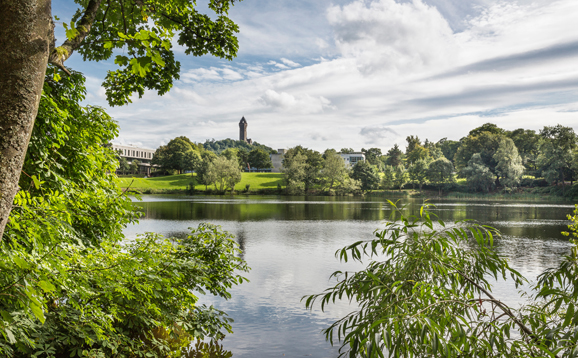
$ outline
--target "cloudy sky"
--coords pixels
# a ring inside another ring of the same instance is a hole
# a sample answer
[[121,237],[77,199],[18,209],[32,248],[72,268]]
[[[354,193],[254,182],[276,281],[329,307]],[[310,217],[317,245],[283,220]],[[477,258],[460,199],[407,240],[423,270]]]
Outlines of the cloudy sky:
[[[457,140],[473,128],[489,121],[507,129],[525,128],[537,130],[546,125],[563,124],[578,129],[578,0],[499,1],[494,0],[245,0],[236,4],[229,15],[240,27],[238,57],[233,61],[204,57],[185,56],[181,49],[176,48],[182,69],[181,77],[169,94],[161,97],[151,92],[127,106],[110,108],[108,112],[120,123],[121,132],[117,142],[155,148],[176,136],[185,135],[197,142],[213,139],[238,138],[238,123],[243,115],[247,120],[249,138],[275,148],[287,148],[300,144],[313,149],[378,147],[385,151],[396,143],[405,146],[405,136],[414,135],[436,141],[444,137]],[[108,108],[100,85],[108,69],[114,69],[113,63],[85,63],[75,54],[66,65],[87,74],[89,91],[87,102]],[[67,20],[75,9],[71,0],[54,0],[53,13]]]

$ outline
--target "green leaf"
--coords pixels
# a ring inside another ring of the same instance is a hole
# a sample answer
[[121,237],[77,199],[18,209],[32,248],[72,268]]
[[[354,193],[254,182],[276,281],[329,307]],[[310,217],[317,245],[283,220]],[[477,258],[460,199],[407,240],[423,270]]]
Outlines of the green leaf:
[[51,292],[55,290],[55,286],[51,283],[43,280],[41,281],[39,281],[38,285],[46,292]]
[[45,318],[44,313],[41,307],[35,303],[33,302],[30,303],[30,308],[36,318],[38,319],[43,323],[45,322]]
[[568,308],[566,312],[565,319],[563,325],[563,326],[567,326],[571,323],[572,319],[574,316],[574,305],[573,303],[569,303]]
[[31,177],[34,183],[34,185],[36,189],[40,189],[40,182],[36,176],[35,175],[31,175],[33,176]]
[[13,259],[13,260],[20,268],[24,269],[28,269],[30,266],[30,264],[25,260],[19,257],[15,256]]

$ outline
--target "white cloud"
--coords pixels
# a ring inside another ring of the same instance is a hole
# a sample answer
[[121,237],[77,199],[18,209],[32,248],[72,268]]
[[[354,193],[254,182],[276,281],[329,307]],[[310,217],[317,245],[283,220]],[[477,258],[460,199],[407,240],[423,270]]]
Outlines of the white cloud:
[[281,58],[281,61],[286,65],[292,67],[299,67],[300,65],[300,64],[285,58]]
[[451,64],[455,45],[451,28],[435,7],[431,7],[418,0],[400,3],[393,0],[381,0],[370,2],[359,0],[344,6],[333,6],[328,9],[327,17],[334,30],[336,44],[343,56],[356,58],[361,71],[365,73],[372,73],[382,71],[388,71],[411,72],[433,67],[439,68]]
[[[570,125],[578,129],[576,116],[578,89],[578,33],[575,29],[575,16],[578,12],[578,2],[568,0],[507,3],[495,0],[479,0],[479,12],[466,18],[460,32],[453,32],[448,22],[437,9],[418,0],[398,2],[391,0],[358,1],[342,6],[330,6],[318,16],[327,22],[327,32],[317,32],[300,39],[301,32],[292,39],[279,38],[280,46],[297,46],[302,42],[317,49],[309,56],[298,56],[285,50],[267,57],[257,56],[242,59],[242,63],[209,62],[204,66],[183,71],[182,80],[176,83],[171,96],[156,97],[147,93],[144,98],[127,107],[111,109],[111,114],[121,122],[122,135],[130,139],[141,138],[150,148],[163,139],[185,134],[196,141],[212,138],[236,138],[238,129],[236,124],[244,114],[249,122],[250,137],[261,143],[280,148],[301,144],[317,149],[351,147],[358,149],[369,144],[386,149],[396,143],[404,146],[406,135],[413,134],[436,141],[444,137],[458,139],[474,127],[490,121],[508,129],[520,127],[538,129],[546,123]],[[334,44],[321,40],[330,38],[333,31]],[[443,0],[427,0],[430,5]]]
[[319,113],[327,109],[333,109],[334,107],[329,100],[322,96],[318,97],[313,97],[307,94],[294,96],[286,92],[279,93],[269,88],[260,98],[262,102],[265,106],[284,111],[300,113],[304,114]]

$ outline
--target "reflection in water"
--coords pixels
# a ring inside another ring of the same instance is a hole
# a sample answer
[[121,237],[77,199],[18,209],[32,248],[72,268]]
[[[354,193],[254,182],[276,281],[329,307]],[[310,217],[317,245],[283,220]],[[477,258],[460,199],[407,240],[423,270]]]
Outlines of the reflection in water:
[[[232,290],[233,298],[228,301],[207,297],[202,298],[203,303],[214,304],[227,312],[235,319],[233,335],[229,335],[223,343],[226,350],[231,350],[236,358],[287,356],[336,357],[337,349],[326,343],[320,331],[336,319],[355,309],[344,302],[332,306],[328,312],[306,311],[300,299],[305,295],[318,293],[331,285],[327,278],[335,270],[359,270],[364,266],[356,263],[341,264],[334,256],[336,250],[359,239],[370,239],[375,229],[383,228],[383,223],[391,213],[390,206],[381,198],[271,197],[173,197],[145,196],[145,200],[137,205],[143,209],[145,216],[140,223],[124,230],[128,238],[149,231],[175,237],[186,235],[190,229],[205,221],[220,225],[235,235],[243,251],[243,257],[252,269],[247,276],[250,281]],[[567,228],[566,215],[572,212],[574,206],[545,203],[491,203],[485,202],[446,201],[437,203],[434,213],[447,222],[468,219],[495,227],[502,232],[503,237],[496,240],[496,248],[509,259],[512,266],[531,280],[546,268],[555,266],[563,255],[568,252],[569,242],[559,233]],[[516,296],[516,290],[507,282],[498,282],[494,289],[497,295],[509,299]],[[417,215],[423,201],[403,199],[409,213]]]

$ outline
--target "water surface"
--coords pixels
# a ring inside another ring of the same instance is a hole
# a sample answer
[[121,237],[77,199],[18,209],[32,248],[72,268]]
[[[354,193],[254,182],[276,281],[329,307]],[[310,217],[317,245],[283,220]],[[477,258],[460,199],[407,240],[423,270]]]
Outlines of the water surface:
[[[204,296],[202,302],[214,304],[234,318],[234,334],[227,336],[223,344],[236,358],[255,357],[337,357],[337,347],[331,347],[320,332],[335,320],[356,308],[344,302],[331,306],[328,311],[322,312],[318,309],[307,311],[300,300],[303,296],[321,292],[332,284],[327,278],[336,270],[360,270],[363,266],[358,263],[341,264],[334,256],[336,250],[357,240],[372,238],[374,230],[382,228],[392,211],[385,198],[324,197],[226,196],[196,197],[148,195],[137,204],[146,214],[139,224],[128,227],[124,232],[129,239],[143,232],[157,232],[168,237],[185,235],[202,221],[220,225],[235,236],[243,251],[243,257],[252,269],[247,276],[250,281],[232,289],[233,298],[228,301]],[[546,268],[555,266],[569,248],[568,239],[559,233],[567,228],[566,215],[573,211],[574,205],[530,202],[503,202],[431,201],[437,206],[433,211],[445,222],[470,219],[498,228],[504,235],[496,243],[498,250],[510,259],[511,265],[532,280]],[[516,290],[507,282],[496,283],[494,291],[507,301],[515,297]],[[417,214],[423,201],[404,198],[400,204],[408,204],[408,211]]]

